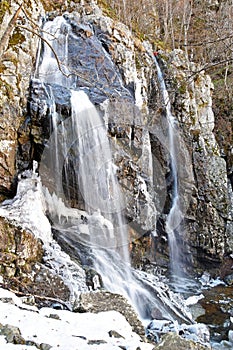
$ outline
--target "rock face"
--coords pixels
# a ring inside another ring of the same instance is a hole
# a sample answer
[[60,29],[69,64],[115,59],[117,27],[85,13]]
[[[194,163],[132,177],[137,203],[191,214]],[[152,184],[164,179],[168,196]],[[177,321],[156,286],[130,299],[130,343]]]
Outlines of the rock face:
[[[99,9],[94,6],[92,14],[81,17],[77,15],[67,14],[64,18],[70,31],[68,42],[67,67],[74,76],[71,84],[73,89],[81,89],[86,92],[90,99],[98,108],[108,128],[109,135],[117,142],[113,142],[115,162],[118,167],[118,177],[126,196],[125,210],[127,218],[144,232],[155,228],[156,222],[156,207],[153,201],[154,194],[153,190],[151,162],[151,149],[149,132],[145,127],[144,116],[140,110],[148,110],[146,103],[146,73],[149,77],[149,69],[142,67],[138,74],[135,59],[135,44],[132,35],[126,27],[115,23],[107,17],[102,16]],[[30,116],[31,120],[32,152],[36,160],[40,162],[45,143],[53,130],[51,126],[52,112],[50,91],[52,91],[56,111],[59,115],[58,128],[71,115],[70,90],[64,86],[54,84],[54,77],[46,77],[46,83],[40,81],[40,74],[32,81],[29,100]],[[76,179],[70,177],[68,187],[71,194],[70,202],[75,206],[82,209],[83,203],[78,199]],[[71,156],[68,162],[68,173],[73,174],[76,160],[71,158],[74,151],[70,151]],[[44,176],[47,185],[51,190],[54,186],[46,181],[52,176]],[[124,44],[120,40],[120,33],[124,38]],[[141,48],[140,53],[144,54],[145,49]],[[147,54],[144,59],[150,61]],[[125,66],[124,70],[120,69],[121,65]],[[22,155],[22,158],[26,159],[27,155]],[[136,238],[141,232],[134,234]],[[84,63],[88,61],[88,68]],[[122,49],[126,47],[126,52]]]
[[37,48],[38,36],[31,34],[33,30],[37,31],[31,22],[37,23],[41,14],[43,14],[43,9],[40,2],[34,1],[26,1],[24,7],[20,9],[15,24],[11,30],[10,26],[10,22],[16,12],[20,8],[16,1],[7,2],[3,1],[0,5],[1,22],[0,37],[0,71],[1,75],[0,80],[0,125],[1,129],[0,144],[0,200],[8,196],[12,196],[15,190],[15,185],[17,173],[17,153],[19,148],[22,147],[30,151],[29,133],[27,115],[27,99],[29,83]]
[[[27,106],[27,91],[29,84],[29,66],[33,71],[32,64],[35,57],[37,36],[32,34],[33,28],[25,31],[24,22],[29,23],[28,17],[37,23],[39,14],[43,13],[43,6],[48,10],[57,10],[56,14],[52,13],[48,18],[52,20],[54,16],[68,10],[64,17],[71,30],[68,41],[69,68],[73,77],[73,89],[83,89],[99,110],[107,127],[114,150],[114,160],[118,168],[117,174],[126,198],[124,212],[129,225],[133,262],[140,267],[146,259],[167,266],[168,252],[165,224],[172,202],[172,180],[169,166],[170,152],[167,145],[167,127],[156,68],[152,56],[140,41],[134,38],[127,27],[103,15],[95,2],[81,4],[73,2],[67,8],[54,6],[45,1],[41,2],[31,1],[27,9],[23,8],[17,20],[18,26],[9,36],[8,44],[3,53],[0,64],[2,89],[1,122],[2,133],[0,143],[0,173],[1,183],[0,192],[1,198],[11,193],[17,171],[29,167],[33,159],[40,161],[45,145],[51,134],[51,97],[48,92],[51,87],[55,101],[55,108],[60,117],[58,124],[69,118],[71,113],[70,94],[68,88],[55,85],[52,79],[47,85],[40,82],[36,71],[32,80]],[[214,126],[214,117],[212,109],[212,84],[209,77],[201,72],[189,76],[190,70],[195,72],[196,66],[186,60],[182,51],[177,50],[169,53],[160,51],[159,63],[164,73],[166,84],[169,90],[173,113],[177,121],[179,173],[182,190],[182,207],[184,218],[179,228],[179,239],[183,248],[184,262],[192,262],[199,268],[218,266],[224,255],[232,252],[232,218],[229,214],[232,205],[228,196],[226,162],[223,158],[213,132]],[[11,11],[7,7],[2,13],[3,23],[0,34],[2,38],[12,15],[18,8],[15,2],[11,2]],[[71,190],[70,206],[82,208],[83,204],[77,195],[77,183]],[[69,162],[71,174],[74,163],[71,155]],[[47,44],[42,41],[42,48]],[[47,185],[52,187],[47,178]]]
[[203,263],[207,266],[214,267],[214,263],[218,263],[226,253],[232,251],[231,240],[232,232],[226,231],[227,223],[230,218],[231,204],[228,193],[227,171],[225,159],[221,155],[220,149],[213,132],[214,128],[214,116],[212,108],[212,94],[213,86],[209,77],[203,73],[194,73],[197,69],[195,65],[186,61],[185,57],[182,51],[176,50],[166,57],[167,77],[169,77],[172,102],[174,110],[174,114],[178,120],[183,139],[187,148],[192,165],[192,169],[194,176],[194,184],[189,207],[186,214],[186,221],[183,227],[184,233],[187,237],[191,245],[195,249],[193,253],[196,261]]
[[145,332],[144,328],[142,324],[139,320],[137,315],[132,307],[123,296],[103,291],[100,291],[92,293],[83,293],[81,294],[76,306],[75,305],[74,311],[83,312],[91,312],[96,313],[104,311],[109,311],[113,310],[117,311],[123,315],[132,327],[133,331],[142,336],[144,336]]
[[34,263],[42,261],[43,251],[41,242],[36,239],[32,234],[22,229],[11,224],[4,218],[0,217],[0,258],[1,274],[10,277],[16,276],[25,273],[30,272]]
[[62,279],[42,264],[42,260],[44,253],[43,247],[41,241],[36,238],[33,234],[16,226],[0,216],[0,273],[4,286],[26,294],[30,293],[42,297],[36,300],[39,305],[50,305],[54,302],[50,298],[66,301],[69,301],[70,292],[68,287],[64,283]]

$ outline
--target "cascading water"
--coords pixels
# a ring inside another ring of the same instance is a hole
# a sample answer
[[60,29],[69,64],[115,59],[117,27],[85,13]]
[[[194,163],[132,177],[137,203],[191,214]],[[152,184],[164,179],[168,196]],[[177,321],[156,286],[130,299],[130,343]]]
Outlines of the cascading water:
[[157,70],[158,74],[158,78],[165,108],[168,126],[168,146],[170,157],[170,165],[172,180],[172,196],[171,207],[166,220],[166,224],[165,228],[168,236],[169,247],[170,253],[170,265],[172,277],[174,279],[180,278],[184,277],[183,273],[181,269],[181,253],[179,245],[177,241],[176,230],[181,222],[183,218],[183,214],[180,205],[179,185],[178,180],[177,148],[176,137],[176,122],[174,117],[171,111],[171,105],[169,95],[165,83],[162,72],[157,60],[154,56],[154,60]]
[[[158,63],[157,59],[153,56],[157,71],[167,120],[167,147],[170,158],[170,168],[172,189],[171,194],[171,206],[168,214],[166,220],[165,228],[168,238],[170,258],[170,266],[171,284],[176,291],[187,293],[196,291],[198,287],[195,281],[184,271],[185,266],[182,260],[182,255],[184,251],[184,242],[182,242],[182,234],[180,230],[180,224],[184,218],[184,214],[187,206],[189,194],[192,187],[192,170],[190,167],[191,162],[187,160],[188,158],[185,146],[180,137],[179,132],[177,129],[176,121],[171,111],[171,105],[169,96],[163,76],[162,72]],[[181,166],[191,170],[185,173],[181,170]],[[181,184],[181,178],[183,175],[183,183]],[[181,196],[181,194],[185,195],[186,199]],[[184,179],[185,175],[187,179]]]
[[[179,302],[172,298],[172,293],[154,276],[149,276],[145,273],[136,271],[131,268],[128,247],[128,230],[123,218],[122,212],[124,208],[124,202],[116,176],[109,143],[105,126],[95,108],[83,90],[75,90],[75,78],[72,71],[72,77],[69,72],[69,64],[68,49],[70,26],[63,17],[58,17],[53,21],[47,22],[44,27],[44,35],[49,46],[44,48],[42,60],[37,69],[36,78],[40,80],[46,89],[50,100],[50,111],[53,127],[53,133],[50,138],[50,150],[48,144],[45,148],[40,167],[40,172],[43,181],[43,166],[49,158],[49,165],[56,184],[53,188],[57,195],[47,195],[49,209],[55,227],[69,244],[75,245],[79,241],[87,247],[95,269],[102,277],[104,285],[110,291],[122,294],[128,298],[135,307],[142,319],[150,318],[153,309],[159,309],[163,317],[173,320],[180,319],[192,322],[188,313],[180,308]],[[74,182],[78,184],[78,189],[85,205],[83,211],[67,207],[59,198],[66,200],[63,189],[64,179],[68,178],[66,162],[70,156],[72,157],[75,177]],[[61,121],[59,127],[55,126],[59,119],[56,109],[52,91],[54,85],[64,86],[70,90],[71,117]],[[49,92],[47,85],[50,84]]]

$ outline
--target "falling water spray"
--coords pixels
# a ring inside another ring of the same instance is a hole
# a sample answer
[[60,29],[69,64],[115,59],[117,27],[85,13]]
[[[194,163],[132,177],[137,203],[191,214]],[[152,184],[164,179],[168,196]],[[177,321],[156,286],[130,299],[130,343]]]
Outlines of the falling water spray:
[[[190,316],[183,313],[164,285],[157,280],[149,283],[147,274],[136,271],[131,267],[129,255],[129,246],[128,227],[124,220],[125,202],[116,175],[116,168],[112,161],[112,155],[105,124],[83,89],[75,90],[75,78],[69,74],[69,52],[68,47],[70,26],[63,17],[58,17],[53,21],[46,23],[44,32],[46,39],[58,54],[56,58],[49,48],[44,49],[43,55],[38,71],[38,77],[44,85],[58,85],[67,88],[70,94],[71,116],[60,123],[59,127],[53,127],[53,132],[43,154],[40,166],[40,173],[43,181],[43,170],[48,165],[55,182],[60,175],[58,194],[59,198],[52,194],[53,201],[49,201],[48,209],[53,218],[56,228],[70,244],[76,245],[79,241],[86,246],[94,268],[102,277],[105,288],[115,293],[120,293],[130,300],[142,319],[150,318],[153,309],[158,308],[163,316],[174,321],[177,317],[190,322]],[[71,153],[75,168],[74,177],[85,204],[84,211],[69,207],[63,191],[63,169],[67,159]],[[65,76],[59,68],[57,60],[65,64],[64,69],[68,72]],[[50,101],[52,118],[57,119],[56,109]],[[50,100],[54,96],[50,91]]]

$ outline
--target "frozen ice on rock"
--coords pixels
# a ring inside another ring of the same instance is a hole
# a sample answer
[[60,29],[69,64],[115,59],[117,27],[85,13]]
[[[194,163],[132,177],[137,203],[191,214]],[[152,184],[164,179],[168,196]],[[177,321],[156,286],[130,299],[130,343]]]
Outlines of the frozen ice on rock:
[[199,342],[200,342],[204,343],[202,344],[209,343],[210,339],[210,333],[208,327],[204,324],[200,323],[196,323],[196,324],[186,326],[185,324],[184,328],[183,326],[184,332],[188,332],[184,334],[184,336],[185,338],[191,340]]
[[200,323],[190,324],[192,325],[183,324],[179,325],[177,321],[173,322],[168,320],[156,320],[156,319],[151,321],[147,328],[147,334],[150,338],[155,340],[157,342],[159,341],[161,336],[169,332],[173,332],[180,335],[187,340],[191,340],[195,342],[198,342],[204,345],[209,345],[210,337],[210,333],[208,327],[204,324]]
[[208,287],[212,287],[222,284],[226,284],[221,280],[219,279],[221,278],[212,279],[210,274],[209,273],[205,271],[201,277],[200,276],[199,282],[203,285],[201,286],[205,288]]
[[151,329],[157,331],[161,331],[165,328],[163,327],[171,326],[172,322],[168,320],[159,320],[153,319],[155,320],[152,320],[148,326],[148,329]]
[[203,294],[199,294],[201,295],[196,295],[188,297],[185,301],[185,305],[187,306],[194,305],[200,300],[205,297],[204,296]]
[[43,247],[45,251],[44,256],[44,260],[47,266],[60,276],[71,291],[71,300],[72,302],[81,291],[87,291],[85,273],[79,265],[72,261],[68,254],[66,254],[52,237],[51,225],[45,214],[47,208],[40,177],[36,172],[36,162],[34,162],[34,167],[33,171],[27,170],[19,175],[19,179],[16,196],[12,200],[8,200],[2,203],[0,207],[0,216],[5,217],[5,218],[26,230],[32,232],[36,238],[41,239],[43,243]]
[[3,202],[0,208],[0,215],[10,220],[15,222],[23,228],[23,229],[31,231],[36,237],[41,239],[44,242],[50,242],[52,239],[51,226],[48,219],[45,215],[46,207],[42,191],[42,185],[39,176],[33,171],[28,171],[28,170],[19,175],[19,179],[16,196],[10,201]]
[[[64,310],[55,310],[51,308],[43,308],[38,311],[27,310],[22,308],[21,300],[11,292],[0,289],[0,295],[9,297],[15,301],[15,305],[0,301],[0,323],[4,325],[8,324],[19,328],[22,336],[27,341],[33,341],[39,344],[45,343],[52,346],[51,350],[59,348],[61,350],[81,349],[84,350],[110,350],[119,349],[119,346],[125,347],[128,350],[135,350],[139,348],[142,350],[152,350],[154,345],[143,342],[139,335],[133,332],[131,327],[123,315],[115,311],[100,312],[96,314],[90,313],[74,313]],[[7,349],[34,350],[33,346],[6,344],[4,336],[0,336],[0,349]],[[111,336],[112,333],[118,334],[122,337],[117,337]],[[19,303],[21,307],[18,307]]]
[[233,344],[233,332],[231,329],[228,334],[229,341]]

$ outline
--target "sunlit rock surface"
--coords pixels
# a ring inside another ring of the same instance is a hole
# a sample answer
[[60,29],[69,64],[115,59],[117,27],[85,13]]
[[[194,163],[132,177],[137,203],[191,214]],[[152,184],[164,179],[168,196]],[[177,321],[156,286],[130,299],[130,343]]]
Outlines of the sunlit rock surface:
[[173,333],[169,333],[164,336],[159,344],[154,347],[154,350],[160,349],[163,350],[170,350],[171,348],[175,348],[181,350],[199,350],[212,349],[209,347],[207,347],[200,344],[195,343],[191,341],[186,341],[188,340],[183,339],[178,335]]
[[[40,16],[44,14],[41,2],[34,1],[30,1],[30,5],[26,7],[26,12],[20,11],[17,20],[18,27],[15,26],[11,32],[6,35],[6,44],[1,52],[0,67],[0,71],[1,75],[0,80],[0,126],[1,130],[0,141],[0,200],[5,197],[12,196],[15,190],[15,183],[17,176],[17,156],[18,148],[22,146],[22,151],[30,152],[30,141],[27,114],[27,100],[29,84],[37,49],[38,37],[31,32],[30,20],[39,23]],[[1,4],[1,19],[0,37],[1,39],[9,27],[9,23],[19,6],[16,1],[6,2]]]

